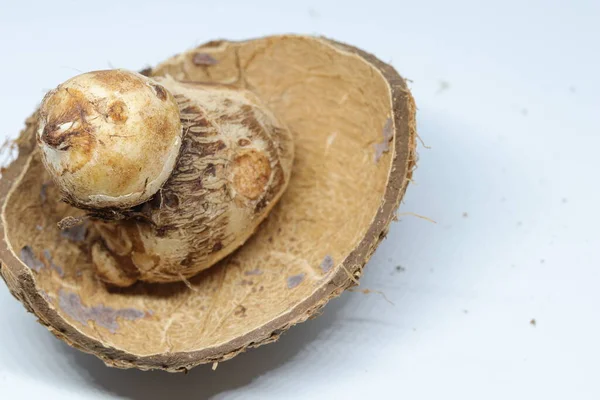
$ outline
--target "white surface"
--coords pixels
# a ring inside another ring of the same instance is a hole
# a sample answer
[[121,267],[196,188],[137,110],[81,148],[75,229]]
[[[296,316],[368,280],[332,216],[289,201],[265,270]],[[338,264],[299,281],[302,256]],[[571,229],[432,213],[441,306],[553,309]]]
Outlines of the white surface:
[[213,373],[208,366],[194,369],[188,376],[107,369],[99,360],[69,348],[46,331],[2,286],[0,290],[0,399],[40,398],[95,399],[115,397],[137,399],[221,398],[478,399],[599,399],[600,313],[599,189],[600,107],[600,3],[596,1],[445,1],[405,1],[329,2],[240,1],[188,2],[166,7],[148,0],[124,5],[119,1],[85,2],[76,1],[0,2],[1,134],[14,136],[46,90],[78,72],[111,66],[137,69],[212,38],[244,38],[282,32],[319,33],[360,46],[390,62],[410,80],[419,108],[419,133],[432,149],[420,148],[420,164],[401,210],[431,216],[438,224],[407,216],[395,224],[367,267],[361,287],[385,292],[394,307],[377,294],[347,293],[327,306],[322,317],[294,328],[278,342],[249,352],[219,366]]

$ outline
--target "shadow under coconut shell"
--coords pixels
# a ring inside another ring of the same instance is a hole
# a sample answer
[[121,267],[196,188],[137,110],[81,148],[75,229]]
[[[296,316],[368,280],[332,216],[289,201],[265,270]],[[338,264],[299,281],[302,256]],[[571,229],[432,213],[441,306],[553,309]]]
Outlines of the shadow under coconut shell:
[[224,392],[245,386],[265,373],[278,368],[289,362],[309,344],[334,325],[340,313],[348,302],[348,296],[343,296],[330,303],[318,318],[299,324],[283,334],[277,342],[254,349],[250,349],[228,361],[219,364],[214,372],[211,365],[201,365],[191,370],[188,374],[157,371],[121,370],[105,366],[103,362],[95,357],[72,348],[59,341],[53,341],[59,352],[69,353],[71,362],[75,364],[73,368],[91,384],[108,393],[134,400],[142,399],[146,400],[163,399],[173,396],[184,398],[210,398]]
[[[211,267],[211,269],[202,271],[195,276],[187,279],[187,283],[183,282],[157,283],[150,283],[139,281],[131,286],[122,288],[108,285],[104,286],[104,287],[108,293],[115,293],[126,294],[130,296],[140,296],[156,298],[167,298],[176,296],[187,290],[190,284],[194,286],[201,282],[209,274],[213,274],[218,270],[227,266],[223,261]],[[238,249],[229,256],[230,257],[234,256],[239,249]],[[228,258],[223,259],[227,260]]]

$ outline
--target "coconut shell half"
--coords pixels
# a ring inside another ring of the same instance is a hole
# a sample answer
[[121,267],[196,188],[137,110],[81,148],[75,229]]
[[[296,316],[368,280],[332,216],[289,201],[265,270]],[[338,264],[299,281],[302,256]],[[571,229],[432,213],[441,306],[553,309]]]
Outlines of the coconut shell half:
[[56,224],[64,217],[82,215],[80,211],[60,201],[59,194],[44,168],[35,144],[36,118],[32,116],[18,139],[19,157],[4,171],[0,182],[1,228],[4,239],[0,244],[1,274],[13,295],[55,335],[76,348],[94,354],[113,367],[184,371],[196,365],[226,360],[249,348],[275,341],[283,331],[315,314],[330,300],[357,282],[364,266],[385,234],[405,191],[415,164],[415,104],[404,81],[392,67],[360,49],[322,38],[298,36],[275,36],[240,42],[214,41],[174,57],[146,72],[151,76],[170,75],[179,80],[235,84],[253,90],[293,132],[296,153],[290,186],[264,223],[243,247],[219,263],[186,282],[170,284],[138,283],[129,289],[110,289],[96,278],[89,254],[90,231],[85,224],[61,231]]

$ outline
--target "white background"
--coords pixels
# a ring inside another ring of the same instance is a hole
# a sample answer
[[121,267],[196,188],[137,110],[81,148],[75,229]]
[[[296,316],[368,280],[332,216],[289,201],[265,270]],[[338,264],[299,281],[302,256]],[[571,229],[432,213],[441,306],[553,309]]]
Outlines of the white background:
[[79,399],[83,398],[176,399],[182,398],[440,399],[600,399],[600,239],[599,185],[600,159],[600,3],[596,1],[361,1],[222,1],[170,1],[170,6],[157,1],[0,1],[0,135],[14,137],[47,89],[80,72],[112,66],[136,69],[153,64],[177,52],[214,38],[241,39],[275,33],[318,33],[362,47],[391,63],[410,80],[419,108],[417,129],[431,150],[420,148],[420,164],[401,210],[433,218],[437,225],[408,215],[394,225],[368,266],[361,287],[384,292],[394,306],[376,294],[347,293],[329,304],[321,317],[293,328],[279,342],[249,352],[219,365],[215,372],[203,365],[184,375],[109,369],[95,358],[67,347],[44,329],[0,286],[0,399],[42,398]]

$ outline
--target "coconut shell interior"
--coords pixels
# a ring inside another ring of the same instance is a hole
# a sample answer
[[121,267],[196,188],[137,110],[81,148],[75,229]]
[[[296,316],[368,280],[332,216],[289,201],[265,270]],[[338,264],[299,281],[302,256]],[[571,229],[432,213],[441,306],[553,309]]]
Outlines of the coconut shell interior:
[[89,255],[90,229],[85,224],[62,232],[56,225],[65,216],[77,216],[83,213],[60,201],[59,194],[45,170],[35,146],[36,116],[30,118],[19,140],[20,156],[3,174],[0,186],[4,240],[0,246],[1,272],[12,293],[55,334],[77,348],[99,355],[107,364],[118,367],[159,368],[178,372],[202,363],[226,360],[246,348],[275,340],[287,327],[306,319],[359,278],[364,265],[385,233],[406,187],[415,161],[414,105],[405,84],[392,68],[360,50],[321,38],[293,36],[279,36],[241,42],[216,41],[176,56],[147,72],[154,77],[169,74],[179,80],[238,84],[255,91],[294,134],[296,153],[291,181],[285,194],[255,235],[238,251],[188,282],[169,284],[138,284],[126,289],[111,289],[96,279]]

